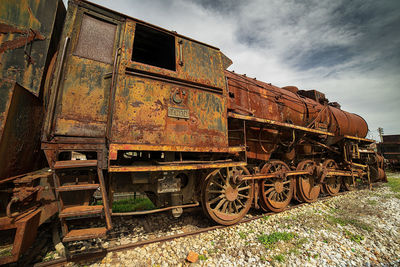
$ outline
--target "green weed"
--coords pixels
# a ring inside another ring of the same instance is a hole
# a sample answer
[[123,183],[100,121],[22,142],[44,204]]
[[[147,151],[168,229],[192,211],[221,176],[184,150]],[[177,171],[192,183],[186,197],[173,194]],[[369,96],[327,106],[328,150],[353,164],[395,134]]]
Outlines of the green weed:
[[245,239],[247,236],[247,234],[246,233],[241,231],[241,232],[238,233],[241,239]]
[[261,218],[265,220],[265,221],[269,220],[269,217],[271,216],[265,215]]
[[388,177],[388,185],[391,189],[393,192],[400,193],[400,179],[398,178],[394,178]]
[[364,237],[360,235],[356,234],[353,233],[347,230],[344,230],[345,235],[348,239],[357,243],[361,243],[362,240],[364,240]]
[[285,256],[283,254],[280,254],[276,255],[272,258],[275,260],[281,263],[285,261]]
[[351,225],[357,228],[359,228],[368,231],[372,231],[373,229],[371,226],[359,220],[352,218],[338,217],[330,215],[328,215],[327,218],[328,222],[329,222],[332,224],[338,224],[342,226]]
[[199,260],[203,261],[207,260],[207,257],[205,255],[201,254],[198,256]]
[[294,238],[296,236],[292,233],[284,232],[275,232],[271,234],[263,234],[259,236],[258,235],[258,240],[267,248],[271,248],[274,244],[280,241],[288,241]]
[[155,207],[153,203],[147,198],[140,198],[132,199],[134,198],[130,198],[128,199],[124,199],[116,201],[113,202],[112,211],[115,212],[126,212],[135,211],[150,210],[155,209]]

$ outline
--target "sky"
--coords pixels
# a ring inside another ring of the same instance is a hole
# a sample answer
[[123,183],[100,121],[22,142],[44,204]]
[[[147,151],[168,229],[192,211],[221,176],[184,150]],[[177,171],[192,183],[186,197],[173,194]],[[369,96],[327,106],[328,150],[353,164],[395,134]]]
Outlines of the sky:
[[358,114],[366,120],[369,126],[369,138],[378,139],[377,127],[382,127],[385,134],[400,134],[400,0],[332,0],[253,0],[129,0],[91,0],[96,3],[130,16],[140,19],[217,47],[234,62],[230,70],[279,86],[294,85],[303,90],[314,89],[323,92],[330,101],[340,103],[343,110]]

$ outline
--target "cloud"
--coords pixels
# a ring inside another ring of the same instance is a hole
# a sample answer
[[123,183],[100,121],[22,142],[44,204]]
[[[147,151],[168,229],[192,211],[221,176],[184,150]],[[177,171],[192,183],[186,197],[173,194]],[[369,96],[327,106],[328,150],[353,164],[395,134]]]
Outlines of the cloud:
[[295,85],[302,89],[316,89],[325,93],[330,100],[339,102],[343,109],[363,116],[368,123],[374,137],[377,137],[376,129],[382,126],[387,134],[400,134],[400,123],[398,119],[400,112],[400,1],[396,0],[376,1],[370,0],[336,1],[322,0],[288,1],[270,0],[241,1],[237,0],[197,0],[187,1],[181,0],[129,1],[116,0],[110,1],[101,0],[95,2],[123,13],[218,47],[235,62],[230,69],[279,86]]

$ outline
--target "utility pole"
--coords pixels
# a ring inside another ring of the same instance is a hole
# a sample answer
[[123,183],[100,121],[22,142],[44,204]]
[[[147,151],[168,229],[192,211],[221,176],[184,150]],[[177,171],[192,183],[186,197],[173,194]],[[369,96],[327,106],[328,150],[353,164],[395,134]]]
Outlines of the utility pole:
[[380,138],[381,144],[383,141],[383,137],[384,131],[382,127],[380,127],[379,126],[378,131]]

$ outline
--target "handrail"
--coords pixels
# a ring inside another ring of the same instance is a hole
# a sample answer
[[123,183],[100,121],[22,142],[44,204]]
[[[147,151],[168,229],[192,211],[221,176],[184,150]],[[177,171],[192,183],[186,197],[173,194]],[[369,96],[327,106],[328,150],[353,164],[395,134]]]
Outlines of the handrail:
[[56,104],[55,103],[58,97],[60,84],[61,75],[64,63],[65,57],[66,52],[70,38],[68,35],[65,39],[65,40],[61,56],[60,68],[59,66],[56,76],[56,80],[55,91],[52,95],[51,100],[49,107],[50,112],[49,116],[50,116],[46,129],[47,128],[45,132],[47,136],[47,140],[48,138],[49,140],[50,134],[53,128],[53,124],[55,109]]

